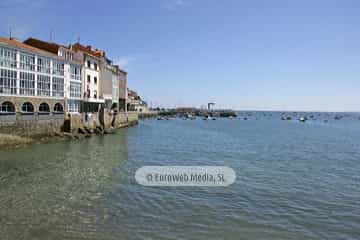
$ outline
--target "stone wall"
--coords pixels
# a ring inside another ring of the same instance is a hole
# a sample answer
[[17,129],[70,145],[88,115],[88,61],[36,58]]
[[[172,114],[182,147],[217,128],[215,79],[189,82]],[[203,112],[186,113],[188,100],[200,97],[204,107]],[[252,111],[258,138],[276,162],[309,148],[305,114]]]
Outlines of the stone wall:
[[[133,125],[138,123],[138,114],[136,113],[128,113],[122,112],[115,114],[113,114],[109,112],[105,112],[104,115],[104,121],[105,129],[116,128],[125,127],[123,126]],[[85,127],[90,129],[94,129],[101,126],[99,119],[99,114],[97,113],[92,113],[90,117],[88,114],[88,118],[86,121],[85,114],[86,113],[71,113],[70,116],[71,127],[71,131],[74,132],[78,131],[79,128],[83,128]],[[69,119],[68,115],[65,119]]]
[[10,134],[22,136],[26,137],[35,136],[50,135],[56,132],[60,132],[62,129],[64,121],[64,114],[59,114],[39,115],[35,113],[31,115],[24,115],[20,113],[17,113],[13,115],[0,115],[0,133]]
[[[15,109],[15,113],[9,114],[0,114],[0,133],[4,133],[17,135],[22,136],[35,136],[48,135],[57,132],[61,132],[64,122],[64,113],[55,113],[54,108],[55,104],[61,104],[64,110],[64,99],[43,98],[33,97],[5,96],[0,96],[0,105],[5,102],[10,102],[14,105]],[[21,113],[22,106],[25,102],[29,102],[33,105],[34,109],[34,113]],[[49,113],[38,113],[40,104],[45,103],[49,106]]]

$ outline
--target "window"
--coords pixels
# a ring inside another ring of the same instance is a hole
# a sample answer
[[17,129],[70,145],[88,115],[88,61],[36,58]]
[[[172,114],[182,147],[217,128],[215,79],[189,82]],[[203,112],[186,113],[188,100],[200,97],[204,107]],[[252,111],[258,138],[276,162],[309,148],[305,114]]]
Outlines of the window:
[[97,84],[97,77],[94,77],[94,83]]
[[70,68],[70,75],[71,79],[77,80],[81,81],[81,68],[80,66],[72,65],[71,63]]
[[64,97],[64,78],[53,77],[52,88],[52,96],[57,97]]
[[50,74],[50,59],[41,57],[38,57],[37,60],[37,71],[39,72],[46,73]]
[[11,68],[16,68],[16,51],[5,48],[0,48],[0,66]]
[[68,112],[80,112],[80,101],[74,100],[68,100]]
[[53,74],[64,76],[64,63],[60,61],[55,61],[54,59],[53,64]]
[[81,97],[81,83],[74,82],[70,82],[70,97],[74,97],[79,98]]
[[31,96],[35,95],[35,75],[31,73],[21,72],[20,73],[20,94],[23,95],[27,95]]
[[91,62],[89,61],[87,61],[87,67],[90,68],[91,68]]
[[69,51],[65,51],[65,59],[68,60],[73,60],[73,53]]
[[91,79],[90,75],[87,75],[87,82],[90,83]]
[[117,103],[112,103],[111,108],[112,109],[116,109],[117,107]]
[[7,94],[16,94],[16,90],[17,72],[15,71],[1,69],[0,74],[0,93]]
[[85,93],[85,97],[87,98],[90,98],[91,94],[89,87]]
[[56,103],[54,106],[54,112],[63,112],[63,107],[60,103]]
[[3,103],[2,103],[0,107],[0,113],[15,113],[15,109],[14,104],[8,101],[7,101]]
[[95,89],[94,94],[94,98],[97,98],[97,91]]
[[50,111],[49,105],[46,103],[41,103],[39,107],[39,112],[42,113],[49,113]]
[[35,71],[35,56],[33,55],[28,54],[24,53],[20,53],[20,68],[26,70]]
[[22,106],[22,112],[27,113],[32,113],[34,112],[34,108],[32,104],[33,103],[27,102],[25,102]]
[[37,95],[40,96],[50,96],[50,76],[42,75],[38,75],[37,82]]
[[94,63],[94,69],[97,70],[98,66],[97,67],[97,63]]

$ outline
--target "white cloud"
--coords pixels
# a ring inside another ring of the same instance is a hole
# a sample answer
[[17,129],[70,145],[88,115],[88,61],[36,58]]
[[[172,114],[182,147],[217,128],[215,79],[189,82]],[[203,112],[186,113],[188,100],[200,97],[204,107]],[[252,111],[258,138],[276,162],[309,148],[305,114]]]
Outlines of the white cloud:
[[163,5],[166,9],[170,10],[174,10],[178,8],[182,7],[187,4],[186,3],[185,0],[165,0],[164,5]]
[[130,64],[134,62],[137,59],[134,57],[120,57],[122,58],[117,58],[119,59],[114,60],[114,64],[119,65],[119,67],[123,69],[128,68]]

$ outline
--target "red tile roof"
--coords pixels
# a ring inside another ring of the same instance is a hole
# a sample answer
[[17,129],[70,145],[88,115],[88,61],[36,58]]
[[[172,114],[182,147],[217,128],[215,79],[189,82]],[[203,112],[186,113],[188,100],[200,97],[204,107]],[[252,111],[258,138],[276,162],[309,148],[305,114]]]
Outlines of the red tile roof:
[[86,53],[92,56],[100,58],[104,56],[105,54],[105,52],[101,50],[95,50],[97,51],[92,50],[91,46],[84,46],[79,43],[75,43],[77,44],[73,44],[72,47],[75,51],[78,50]]

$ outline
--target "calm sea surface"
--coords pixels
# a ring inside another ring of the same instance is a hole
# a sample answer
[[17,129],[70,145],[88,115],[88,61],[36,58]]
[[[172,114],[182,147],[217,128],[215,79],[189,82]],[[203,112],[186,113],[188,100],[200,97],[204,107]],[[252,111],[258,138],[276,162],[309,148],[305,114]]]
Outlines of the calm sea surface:
[[[310,121],[303,123],[296,121],[281,121],[280,113],[261,112],[247,113],[241,112],[241,118],[245,117],[249,120],[229,119],[220,119],[213,121],[173,119],[168,121],[144,120],[136,127],[119,130],[116,134],[75,141],[33,145],[25,148],[0,152],[0,240],[38,239],[42,240],[61,239],[256,239],[360,239],[360,122],[358,114],[314,113]],[[146,165],[217,165],[232,167],[237,175],[236,183],[228,187],[146,187],[137,184],[134,178],[135,170]],[[345,116],[338,121],[333,118],[338,115]]]

